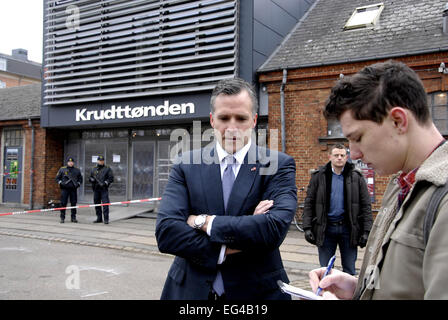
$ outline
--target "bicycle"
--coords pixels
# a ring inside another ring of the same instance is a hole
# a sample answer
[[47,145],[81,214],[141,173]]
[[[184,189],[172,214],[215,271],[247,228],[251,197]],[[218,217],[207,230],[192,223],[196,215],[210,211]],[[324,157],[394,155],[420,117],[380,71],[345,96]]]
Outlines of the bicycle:
[[[303,202],[298,205],[293,221],[296,227],[300,232],[304,232],[303,227],[303,217],[302,219],[304,208],[304,202]],[[304,187],[303,187],[299,189],[300,192],[304,191]]]

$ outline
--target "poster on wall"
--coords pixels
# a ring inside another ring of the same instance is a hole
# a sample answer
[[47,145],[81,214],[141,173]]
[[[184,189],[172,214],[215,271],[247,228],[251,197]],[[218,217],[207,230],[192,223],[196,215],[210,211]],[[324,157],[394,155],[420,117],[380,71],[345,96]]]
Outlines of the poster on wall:
[[361,161],[357,160],[352,162],[355,164],[356,168],[360,169],[366,181],[369,194],[371,198],[371,202],[374,203],[375,201],[375,174],[374,169],[369,167]]

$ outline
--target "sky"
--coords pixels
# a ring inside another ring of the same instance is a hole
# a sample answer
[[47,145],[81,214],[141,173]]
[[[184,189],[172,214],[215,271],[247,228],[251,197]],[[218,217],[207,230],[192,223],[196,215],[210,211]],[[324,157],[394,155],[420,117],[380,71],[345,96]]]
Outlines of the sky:
[[28,60],[42,63],[42,44],[43,22],[43,0],[0,0],[0,53],[11,54],[12,49],[22,48],[28,50]]

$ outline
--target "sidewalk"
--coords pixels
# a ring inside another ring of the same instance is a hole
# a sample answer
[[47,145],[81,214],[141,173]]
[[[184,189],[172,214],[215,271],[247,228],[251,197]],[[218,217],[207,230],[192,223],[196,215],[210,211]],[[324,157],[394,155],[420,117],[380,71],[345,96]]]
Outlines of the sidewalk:
[[[137,217],[128,219],[114,220],[113,211],[111,211],[109,225],[92,223],[96,218],[93,207],[86,209],[78,209],[77,219],[78,223],[70,223],[70,212],[66,212],[65,224],[59,223],[59,211],[40,213],[34,213],[6,216],[0,216],[0,234],[5,235],[24,237],[39,240],[53,241],[97,247],[158,255],[170,256],[159,252],[155,237],[155,214],[147,214],[143,217]],[[309,287],[308,280],[308,272],[312,269],[319,267],[317,248],[305,241],[303,233],[291,226],[286,238],[280,248],[282,258],[292,284],[305,288]],[[12,208],[0,205],[0,213],[22,211],[27,210],[22,208]],[[359,270],[365,250],[361,248],[358,252],[358,259],[355,267]],[[338,252],[335,267],[341,270],[339,250]],[[141,204],[139,207],[129,206],[126,210],[141,210]]]

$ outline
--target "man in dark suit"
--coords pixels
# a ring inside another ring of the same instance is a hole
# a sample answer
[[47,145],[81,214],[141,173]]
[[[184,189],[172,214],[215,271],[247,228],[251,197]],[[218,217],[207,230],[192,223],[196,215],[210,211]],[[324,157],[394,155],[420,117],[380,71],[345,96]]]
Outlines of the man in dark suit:
[[288,295],[282,293],[277,284],[278,280],[289,282],[281,260],[279,248],[286,235],[297,206],[297,192],[295,184],[295,162],[290,156],[257,146],[251,136],[257,120],[257,100],[251,85],[239,78],[219,81],[212,94],[210,121],[215,133],[215,144],[200,150],[195,150],[182,156],[182,161],[174,165],[158,211],[156,234],[159,251],[177,255],[168,273],[161,299],[207,299],[212,300],[233,299],[291,299]]

